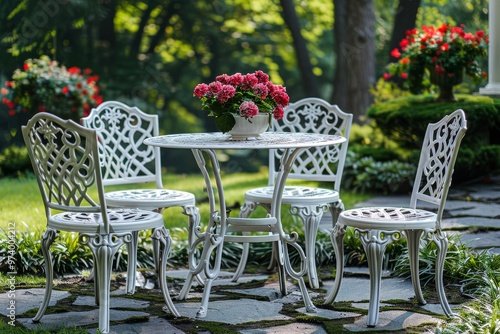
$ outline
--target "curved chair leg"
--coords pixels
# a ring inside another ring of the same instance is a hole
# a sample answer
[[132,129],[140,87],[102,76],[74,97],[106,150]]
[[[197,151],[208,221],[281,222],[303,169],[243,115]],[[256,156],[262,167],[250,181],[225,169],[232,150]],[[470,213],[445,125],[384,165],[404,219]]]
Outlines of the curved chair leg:
[[330,292],[327,296],[325,302],[327,304],[331,304],[335,300],[340,288],[343,276],[344,266],[344,256],[343,247],[344,239],[346,228],[344,225],[337,223],[332,231],[330,236],[334,249],[336,257],[336,267],[335,278],[332,290]]
[[[246,266],[249,253],[249,243],[242,243],[243,248],[239,263],[236,270],[234,276],[233,274],[232,282],[236,282],[240,278],[243,273]],[[249,217],[252,212],[257,208],[258,203],[250,202],[245,202],[241,209],[239,216],[241,218],[245,218]],[[250,234],[247,232],[243,232],[243,235]]]
[[127,243],[128,261],[127,267],[126,290],[126,294],[134,294],[135,292],[136,275],[137,261],[138,235],[138,231],[132,231],[132,241],[129,243]]
[[379,316],[380,296],[380,291],[383,255],[388,244],[393,240],[391,236],[400,232],[389,232],[373,230],[360,230],[356,229],[358,232],[366,254],[369,268],[370,278],[370,297],[368,314],[367,325],[369,327],[375,327],[378,321]]
[[36,315],[32,320],[34,322],[39,322],[43,316],[47,308],[50,301],[53,285],[53,268],[52,257],[50,251],[50,247],[53,242],[58,236],[59,234],[57,230],[49,228],[42,234],[41,246],[41,250],[44,258],[45,264],[45,268],[46,280],[44,296],[42,303]]
[[345,210],[345,207],[341,199],[338,200],[338,201],[334,203],[330,203],[329,208],[331,214],[332,220],[332,227],[335,228],[335,226],[338,220],[338,218],[341,212]]
[[442,308],[445,314],[449,317],[453,315],[451,308],[448,303],[444,288],[443,279],[443,274],[444,264],[446,257],[448,246],[448,241],[447,234],[441,230],[437,230],[432,234],[434,242],[437,246],[437,252],[435,268],[435,281]]
[[103,333],[109,333],[110,309],[110,287],[113,258],[117,251],[123,244],[124,242],[129,243],[131,242],[133,237],[131,232],[124,233],[114,233],[106,235],[85,234],[83,233],[80,234],[80,242],[85,245],[88,245],[92,252],[96,261],[93,266],[96,270],[95,280],[99,288],[98,294],[99,306],[99,330]]
[[419,304],[424,305],[426,304],[426,302],[422,292],[421,287],[419,276],[419,256],[420,240],[424,230],[407,230],[403,232],[406,236],[410,265],[411,278],[416,298]]
[[168,230],[163,227],[159,227],[154,230],[151,237],[153,249],[153,257],[157,274],[158,275],[160,287],[165,301],[168,309],[174,316],[179,317],[181,316],[175,307],[171,299],[168,289],[166,278],[166,268],[168,259],[168,255],[170,251],[172,240]]
[[319,279],[317,273],[315,257],[315,245],[316,237],[320,222],[323,215],[327,208],[326,204],[322,206],[314,205],[293,205],[290,209],[291,214],[297,216],[303,221],[304,231],[305,252],[307,260],[307,269],[309,280],[309,286],[314,289],[319,289]]

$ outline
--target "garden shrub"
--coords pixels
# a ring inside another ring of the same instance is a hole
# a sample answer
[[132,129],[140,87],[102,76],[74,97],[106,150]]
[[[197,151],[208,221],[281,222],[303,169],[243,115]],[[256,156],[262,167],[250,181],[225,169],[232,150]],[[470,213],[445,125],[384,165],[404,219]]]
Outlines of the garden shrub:
[[31,164],[27,151],[26,147],[19,147],[14,145],[4,149],[0,154],[0,177],[11,176],[19,176],[23,174],[27,171],[32,171]]
[[[426,95],[410,96],[391,100],[371,106],[367,112],[367,116],[375,121],[377,127],[391,140],[397,143],[399,147],[408,151],[421,149],[422,141],[428,124],[436,122],[446,115],[457,109],[463,109],[466,114],[468,130],[462,142],[455,169],[454,181],[460,182],[500,169],[500,163],[495,159],[491,159],[496,150],[488,147],[487,152],[481,148],[492,145],[500,146],[500,138],[496,132],[500,124],[500,102],[486,96],[460,94],[456,96],[459,101],[451,103],[436,103],[434,95]],[[476,163],[472,164],[466,163],[461,156],[465,150],[471,150],[467,154],[467,159]],[[474,153],[473,157],[468,156],[470,152]],[[478,165],[479,161],[486,164]],[[482,153],[482,159],[477,156]]]
[[368,192],[388,194],[393,193],[407,193],[411,190],[416,170],[416,164],[412,164],[401,160],[377,161],[371,156],[362,157],[355,152],[349,151],[346,160],[343,176],[343,187],[358,192]]
[[352,151],[358,155],[363,157],[368,156],[374,160],[380,162],[385,162],[395,160],[400,160],[400,155],[395,150],[383,147],[370,147],[358,145],[352,148]]

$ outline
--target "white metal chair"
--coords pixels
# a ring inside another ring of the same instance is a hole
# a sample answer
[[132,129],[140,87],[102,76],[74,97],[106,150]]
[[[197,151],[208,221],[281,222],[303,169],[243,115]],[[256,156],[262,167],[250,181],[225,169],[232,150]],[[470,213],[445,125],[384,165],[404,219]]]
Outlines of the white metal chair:
[[109,333],[110,303],[110,284],[113,258],[118,249],[125,243],[131,243],[132,234],[145,229],[153,229],[152,237],[153,257],[161,288],[168,309],[176,316],[180,316],[170,298],[166,283],[166,271],[167,259],[171,244],[170,232],[165,229],[162,214],[150,211],[135,209],[109,209],[106,204],[99,165],[99,157],[96,131],[85,128],[70,120],[63,120],[49,113],[37,113],[22,129],[23,135],[44,203],[47,222],[47,228],[42,237],[41,248],[45,262],[46,283],[44,298],[41,306],[33,319],[34,323],[40,321],[46,310],[50,300],[53,286],[53,266],[50,247],[60,231],[79,232],[79,242],[89,247],[93,253],[95,281],[96,301],[99,305],[99,330],[103,333]]
[[[143,144],[144,139],[159,135],[159,123],[157,115],[146,114],[136,107],[131,107],[117,101],[107,101],[92,110],[88,116],[82,119],[83,126],[97,130],[99,141],[100,164],[102,169],[104,186],[134,184],[154,182],[156,188],[134,189],[105,192],[106,202],[111,207],[119,207],[138,208],[161,212],[164,208],[182,207],[182,213],[189,217],[189,224],[199,224],[199,212],[195,202],[195,196],[191,193],[177,190],[163,189],[160,152],[159,148]],[[133,233],[133,241],[127,245],[128,253],[127,293],[133,294],[135,289],[135,280],[136,274],[138,233]]]
[[[446,233],[441,230],[441,221],[456,159],[461,141],[466,131],[466,118],[464,112],[459,109],[446,116],[438,122],[429,124],[424,138],[417,172],[410,201],[409,208],[393,207],[370,207],[347,210],[340,213],[338,220],[331,234],[331,238],[336,254],[336,274],[333,288],[327,296],[325,303],[332,303],[335,299],[340,287],[344,266],[343,239],[347,225],[355,228],[355,232],[361,239],[367,258],[370,276],[370,297],[367,324],[370,328],[376,326],[379,316],[381,273],[383,256],[387,245],[393,241],[406,236],[407,241],[412,281],[417,300],[421,305],[426,303],[422,293],[419,277],[419,249],[421,237],[434,241],[437,247],[435,270],[435,281],[442,308],[447,316],[452,316],[452,311],[447,301],[443,284],[443,269],[448,247],[448,239]],[[437,213],[417,208],[420,201],[429,203],[437,206]]]
[[[309,283],[312,288],[319,288],[319,281],[316,270],[315,255],[315,242],[319,224],[324,212],[329,209],[331,211],[334,225],[339,211],[344,209],[339,193],[342,174],[348,145],[348,141],[336,146],[312,148],[299,154],[287,179],[295,179],[321,181],[333,183],[332,189],[287,185],[284,190],[282,203],[290,206],[290,212],[301,219],[304,225],[305,245]],[[343,112],[337,105],[333,105],[319,98],[305,98],[289,105],[285,108],[283,119],[279,121],[273,120],[272,130],[278,132],[305,132],[340,135],[349,138],[353,115]],[[241,209],[240,218],[246,218],[260,205],[270,211],[273,194],[273,187],[278,170],[282,151],[278,150],[271,150],[269,154],[269,171],[268,186],[249,190],[245,194],[244,204]],[[246,243],[243,248],[241,259],[232,281],[237,281],[242,274],[246,265],[250,246]]]

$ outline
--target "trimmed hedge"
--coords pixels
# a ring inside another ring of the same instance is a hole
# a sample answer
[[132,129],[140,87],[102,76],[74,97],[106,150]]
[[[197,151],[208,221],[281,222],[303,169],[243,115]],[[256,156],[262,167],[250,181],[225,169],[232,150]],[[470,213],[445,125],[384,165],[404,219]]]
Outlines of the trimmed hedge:
[[428,124],[436,122],[446,115],[457,109],[463,109],[466,115],[468,129],[462,143],[455,168],[454,180],[459,182],[485,175],[500,168],[500,100],[491,98],[487,96],[456,94],[457,101],[451,103],[435,102],[436,97],[432,95],[422,95],[410,96],[372,105],[367,112],[367,116],[375,121],[377,126],[385,136],[397,143],[400,147],[410,152],[421,149],[422,141]]

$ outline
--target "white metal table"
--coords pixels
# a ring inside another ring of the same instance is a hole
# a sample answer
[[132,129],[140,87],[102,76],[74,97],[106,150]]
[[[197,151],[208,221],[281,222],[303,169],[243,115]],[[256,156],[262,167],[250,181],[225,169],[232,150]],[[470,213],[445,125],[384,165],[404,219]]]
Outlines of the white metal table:
[[[279,233],[279,240],[284,246],[284,255],[282,260],[287,274],[298,281],[307,312],[315,312],[316,309],[309,296],[303,277],[307,270],[305,254],[296,241],[297,233],[286,234],[281,225],[280,211],[283,191],[290,170],[296,157],[302,150],[312,147],[340,144],[346,140],[343,136],[303,133],[267,132],[262,134],[259,139],[235,140],[230,140],[228,134],[220,133],[197,133],[165,135],[146,139],[145,144],[166,148],[191,149],[197,163],[204,177],[208,195],[211,215],[206,229],[203,233],[200,227],[193,225],[189,227],[189,274],[179,296],[180,300],[185,299],[195,277],[203,271],[205,276],[204,289],[200,308],[196,315],[199,319],[207,315],[208,301],[213,280],[217,278],[220,270],[223,242],[227,231],[228,217],[224,192],[216,150],[280,149],[284,150],[282,157],[280,170],[275,183],[274,196],[271,206],[270,218],[274,219]],[[288,256],[287,245],[294,247],[298,252],[303,263],[302,269],[298,272],[293,269]],[[196,248],[201,244],[202,253],[196,256]],[[282,294],[286,294],[286,288],[282,282],[280,286]],[[205,154],[210,161],[211,169],[207,169]],[[210,262],[211,252],[215,252],[214,263]],[[218,209],[214,189],[217,193],[218,199]],[[216,185],[212,185],[212,175]]]

